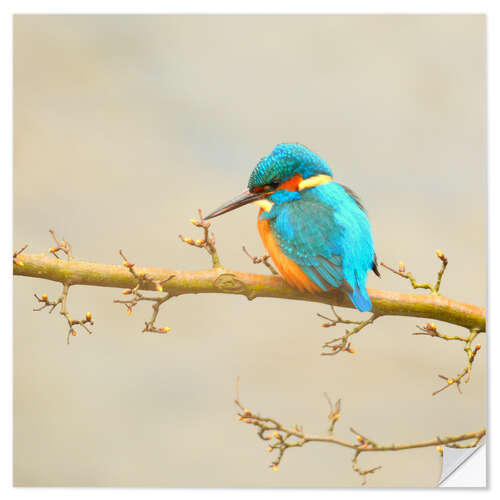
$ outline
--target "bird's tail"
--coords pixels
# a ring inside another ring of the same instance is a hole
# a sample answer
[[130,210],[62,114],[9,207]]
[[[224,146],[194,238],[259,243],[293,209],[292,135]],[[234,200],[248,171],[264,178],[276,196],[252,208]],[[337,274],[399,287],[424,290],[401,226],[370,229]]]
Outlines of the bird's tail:
[[357,286],[353,288],[353,292],[348,294],[349,297],[354,305],[359,311],[364,312],[372,310],[372,304],[367,292],[366,287],[361,288]]

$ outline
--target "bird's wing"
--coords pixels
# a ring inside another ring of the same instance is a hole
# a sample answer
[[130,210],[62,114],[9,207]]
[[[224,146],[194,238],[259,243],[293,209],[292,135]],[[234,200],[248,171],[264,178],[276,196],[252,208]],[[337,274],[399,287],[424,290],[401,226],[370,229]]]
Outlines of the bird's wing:
[[341,248],[343,228],[335,222],[333,207],[319,201],[304,198],[290,203],[284,204],[277,216],[269,221],[274,235],[279,246],[283,253],[298,264],[311,281],[322,289],[345,287],[347,292],[352,292],[352,287],[345,281],[342,264],[342,253]]

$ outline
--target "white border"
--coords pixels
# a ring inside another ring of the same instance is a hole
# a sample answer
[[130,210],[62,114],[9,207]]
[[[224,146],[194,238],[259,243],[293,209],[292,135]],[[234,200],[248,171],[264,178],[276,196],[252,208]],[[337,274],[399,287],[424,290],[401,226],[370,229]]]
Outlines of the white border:
[[[500,88],[499,69],[499,18],[499,1],[449,1],[441,0],[412,2],[408,1],[331,1],[310,0],[306,2],[266,0],[257,0],[244,2],[213,0],[209,2],[195,1],[161,1],[143,0],[139,2],[123,1],[88,0],[84,1],[29,1],[5,2],[0,11],[0,32],[3,75],[0,80],[2,104],[2,131],[1,138],[3,161],[1,189],[2,216],[5,226],[1,229],[7,243],[3,245],[2,268],[7,286],[2,289],[1,312],[4,325],[12,322],[12,271],[10,260],[12,247],[12,14],[17,13],[307,13],[351,13],[355,14],[432,13],[487,13],[488,82],[488,114],[489,268],[488,325],[489,333],[489,360],[494,346],[498,313],[490,306],[499,302],[497,281],[500,256],[498,243],[499,223],[496,216],[499,212],[498,138],[500,134],[498,126],[498,92]],[[34,496],[38,498],[81,498],[92,497],[148,498],[155,496],[182,498],[201,495],[205,499],[252,498],[256,495],[292,498],[304,495],[317,497],[346,496],[359,495],[360,489],[306,490],[302,489],[258,490],[209,489],[205,490],[168,489],[56,488],[12,488],[12,335],[5,327],[2,336],[2,400],[5,404],[1,413],[3,434],[8,437],[2,441],[0,492],[3,498],[24,498]],[[383,498],[392,495],[422,496],[421,489],[364,489],[363,493]],[[498,440],[493,429],[489,436],[489,463],[495,462]],[[496,391],[489,391],[489,424],[494,423],[497,405]],[[489,388],[497,387],[498,370],[495,370],[495,363],[489,363]],[[498,486],[489,464],[487,495],[491,495]],[[471,491],[454,489],[449,492],[455,497],[470,496]],[[446,490],[426,490],[425,495],[446,494]],[[473,203],[477,200],[464,200],[464,203]]]

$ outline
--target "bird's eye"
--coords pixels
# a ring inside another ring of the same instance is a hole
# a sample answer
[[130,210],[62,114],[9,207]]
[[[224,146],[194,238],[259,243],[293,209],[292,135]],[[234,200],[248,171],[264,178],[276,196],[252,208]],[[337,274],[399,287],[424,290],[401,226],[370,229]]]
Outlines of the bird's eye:
[[274,190],[280,186],[279,182],[273,182],[268,185],[270,189]]

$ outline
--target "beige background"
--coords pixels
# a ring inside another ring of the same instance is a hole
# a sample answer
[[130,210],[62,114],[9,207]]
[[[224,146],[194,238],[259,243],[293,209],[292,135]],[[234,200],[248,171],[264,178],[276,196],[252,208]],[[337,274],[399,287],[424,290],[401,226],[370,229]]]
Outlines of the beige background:
[[[336,179],[357,191],[369,209],[379,260],[396,265],[401,258],[420,280],[433,279],[439,266],[433,251],[440,247],[451,260],[441,291],[451,298],[486,306],[485,18],[481,16],[378,16],[16,16],[14,22],[15,157],[14,176],[14,245],[29,243],[31,252],[47,251],[51,244],[49,226],[72,242],[76,258],[119,264],[119,247],[138,264],[184,269],[203,269],[210,263],[202,251],[181,244],[177,233],[198,236],[188,221],[200,206],[207,212],[242,190],[255,163],[279,142],[299,141],[329,161]],[[278,486],[358,486],[361,480],[351,469],[351,452],[339,447],[315,444],[288,453],[277,474],[268,469],[271,458],[252,428],[237,422],[233,405],[236,375],[241,375],[241,400],[249,407],[315,434],[326,433],[328,408],[322,393],[343,399],[343,412],[335,432],[347,439],[350,425],[379,442],[406,442],[475,430],[486,423],[485,354],[482,350],[462,397],[453,388],[433,398],[430,393],[442,384],[437,374],[455,375],[466,363],[462,345],[410,335],[419,319],[386,317],[354,339],[355,355],[320,357],[321,343],[342,332],[322,329],[316,312],[328,313],[328,308],[312,304],[217,295],[179,297],[162,310],[159,323],[173,328],[167,336],[139,333],[150,313],[147,305],[138,306],[130,318],[113,302],[120,290],[79,287],[71,290],[69,308],[76,317],[90,310],[96,319],[95,334],[73,337],[70,347],[65,344],[66,325],[57,314],[33,313],[33,292],[58,296],[60,285],[19,276],[15,280],[15,485]],[[369,481],[370,486],[431,486],[440,476],[440,456],[432,449],[362,456],[360,466],[384,465]],[[230,268],[266,272],[253,266],[240,250],[243,243],[255,254],[263,251],[255,226],[256,207],[245,207],[214,222],[222,262]],[[368,286],[407,291],[408,283],[384,271],[382,281],[371,275]],[[445,333],[464,333],[458,328],[437,324]]]

